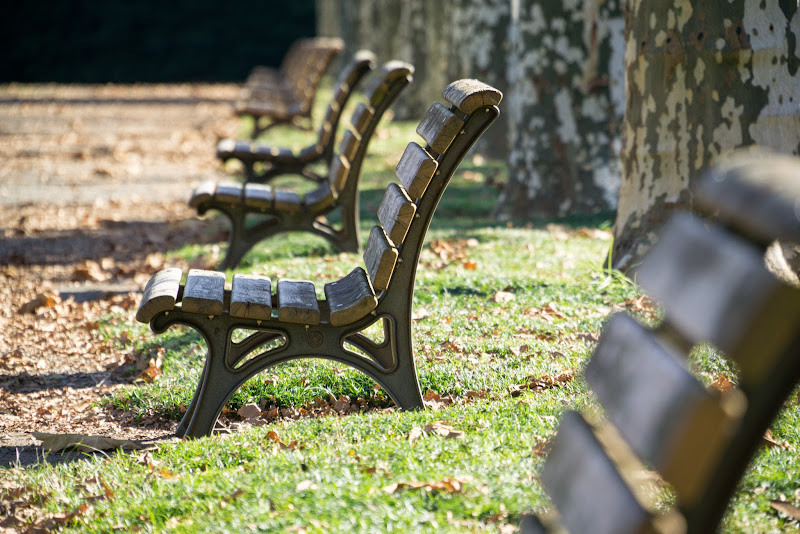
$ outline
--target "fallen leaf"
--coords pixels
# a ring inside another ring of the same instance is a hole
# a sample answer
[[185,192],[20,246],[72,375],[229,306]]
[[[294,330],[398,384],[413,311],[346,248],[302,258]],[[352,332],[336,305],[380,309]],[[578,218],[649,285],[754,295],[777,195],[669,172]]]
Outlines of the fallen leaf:
[[710,387],[715,389],[724,394],[733,391],[736,387],[728,378],[721,374],[720,373]]
[[515,300],[516,296],[512,293],[505,291],[497,291],[490,299],[490,301],[498,303],[505,303],[510,302]]
[[236,413],[245,420],[257,418],[261,415],[261,409],[254,403],[250,403],[242,406]]
[[392,494],[405,489],[422,489],[427,492],[432,492],[443,491],[449,493],[461,493],[468,480],[464,478],[449,477],[440,481],[426,482],[413,481],[405,482],[398,482],[390,484],[381,489],[386,493]]
[[412,442],[418,439],[422,436],[423,433],[422,428],[418,427],[413,427],[409,432],[407,436],[408,442]]
[[33,437],[42,442],[42,448],[48,451],[55,452],[69,448],[73,448],[78,451],[85,452],[92,452],[100,450],[114,450],[118,449],[129,450],[139,450],[146,447],[134,441],[122,439],[118,439],[102,436],[92,436],[77,434],[51,434],[47,433],[33,432]]
[[800,508],[797,507],[789,503],[784,501],[772,500],[769,505],[774,509],[796,520],[800,520]]
[[412,320],[420,320],[428,317],[432,314],[429,311],[424,308],[419,308],[421,309],[415,310],[412,314]]
[[462,262],[462,266],[467,270],[476,270],[477,268],[477,264],[475,261],[469,260],[465,260],[463,261]]
[[37,294],[35,298],[22,305],[18,310],[17,313],[23,314],[30,313],[34,313],[41,307],[52,308],[61,302],[61,298],[56,294],[50,291],[46,291]]

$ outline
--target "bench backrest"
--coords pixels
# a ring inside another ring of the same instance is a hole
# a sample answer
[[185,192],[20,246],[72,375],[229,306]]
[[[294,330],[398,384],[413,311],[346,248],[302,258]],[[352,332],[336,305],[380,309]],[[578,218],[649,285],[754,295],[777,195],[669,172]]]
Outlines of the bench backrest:
[[392,182],[386,190],[378,212],[379,225],[372,227],[364,253],[364,259],[370,281],[377,292],[388,290],[396,267],[401,260],[409,267],[407,283],[394,284],[391,291],[381,297],[405,299],[409,301],[413,293],[414,277],[423,239],[445,187],[468,150],[499,113],[497,106],[502,98],[502,93],[494,88],[476,80],[459,80],[445,87],[443,95],[450,105],[449,109],[438,102],[432,105],[417,127],[417,133],[427,142],[424,147],[414,142],[409,143],[396,168],[396,173],[399,183]]
[[304,148],[299,155],[302,160],[313,154],[321,154],[322,161],[330,162],[334,152],[334,140],[343,111],[352,95],[362,79],[375,68],[376,58],[372,52],[365,50],[361,50],[356,52],[351,60],[341,72],[333,88],[333,94],[322,121],[315,144]]
[[[781,156],[764,157],[738,156],[711,170],[693,191],[697,208],[714,219],[713,223],[691,214],[679,214],[668,223],[658,241],[635,272],[635,278],[664,308],[664,323],[654,329],[646,328],[624,313],[611,318],[584,373],[606,416],[600,420],[571,411],[565,413],[540,476],[560,517],[557,521],[570,532],[619,533],[640,532],[713,532],[737,484],[769,424],[800,377],[800,291],[779,281],[765,267],[764,250],[776,238],[800,242],[800,160]],[[725,393],[704,387],[690,371],[686,361],[689,351],[701,343],[712,343],[738,365],[738,387]],[[654,469],[675,491],[675,505],[668,513],[656,513],[638,485],[646,468]],[[547,522],[530,519],[523,523],[523,532],[552,531]]]
[[345,128],[331,163],[328,176],[328,184],[334,196],[353,194],[357,197],[357,183],[363,161],[373,134],[384,114],[403,90],[412,80],[414,69],[412,65],[399,61],[390,61],[383,65],[372,81],[364,91],[366,101],[359,103],[353,112],[349,127]]
[[281,70],[292,88],[298,105],[303,114],[308,113],[313,103],[313,98],[317,88],[324,74],[338,54],[344,49],[343,41],[337,38],[319,37],[300,40],[297,47],[292,47],[285,57],[281,65]]

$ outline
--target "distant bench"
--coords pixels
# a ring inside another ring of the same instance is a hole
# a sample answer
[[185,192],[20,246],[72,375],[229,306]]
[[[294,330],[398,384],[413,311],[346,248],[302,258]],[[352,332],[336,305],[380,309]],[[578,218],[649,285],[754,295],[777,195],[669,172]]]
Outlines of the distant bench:
[[[318,299],[314,282],[283,279],[277,281],[275,295],[270,277],[235,274],[231,288],[227,290],[224,272],[190,270],[183,285],[181,269],[168,269],[155,274],[147,285],[135,318],[149,324],[154,332],[161,333],[174,324],[185,324],[200,332],[208,346],[204,370],[191,403],[176,434],[194,437],[209,435],[225,402],[246,380],[274,364],[297,358],[317,357],[339,361],[360,370],[378,382],[401,409],[421,409],[423,402],[416,373],[411,333],[411,308],[417,264],[427,229],[446,186],[468,150],[498,115],[501,92],[476,80],[459,80],[446,87],[443,94],[450,107],[435,102],[416,129],[427,145],[409,143],[395,170],[400,183],[390,183],[378,212],[379,224],[372,228],[364,254],[365,269],[358,266],[342,279],[324,285],[324,299]],[[384,333],[382,342],[372,341],[364,331],[379,321]],[[234,343],[231,335],[238,329],[250,331],[250,336]]]
[[255,67],[246,82],[236,106],[238,115],[253,117],[254,124],[251,136],[254,139],[267,129],[278,124],[291,124],[310,129],[314,97],[322,77],[332,62],[344,48],[343,40],[336,38],[317,37],[298,40],[291,46],[278,70],[265,67]]
[[[332,159],[327,178],[314,189],[303,195],[291,190],[253,183],[224,183],[204,182],[194,191],[189,203],[202,215],[209,210],[218,210],[227,216],[232,226],[226,255],[219,267],[225,269],[236,267],[245,254],[259,242],[278,233],[300,231],[313,233],[326,239],[341,252],[356,252],[360,250],[359,225],[359,182],[362,164],[374,132],[385,112],[411,80],[414,70],[411,65],[398,61],[389,61],[383,67],[365,92],[366,102],[359,103],[352,115],[350,128],[345,129],[337,152]],[[306,173],[303,161],[290,162],[290,155],[284,155],[285,161],[281,164],[273,159],[275,166],[265,173],[271,178],[278,175],[271,170],[297,171],[299,167],[306,177],[315,182],[315,177]],[[336,95],[349,93],[350,84],[344,82],[359,75],[363,62],[369,59],[370,55],[365,58],[358,55],[349,69],[345,71],[346,80],[338,86]],[[338,102],[344,98],[336,98],[330,106],[328,116],[336,121],[325,122],[322,129],[332,142],[333,122],[337,122],[341,107]],[[238,150],[234,146],[232,156],[249,162],[244,149]],[[335,225],[326,218],[334,211],[338,211],[340,222]],[[260,219],[257,223],[249,223],[254,216]]]
[[[777,280],[765,267],[764,250],[774,239],[800,243],[800,159],[774,155],[739,155],[711,170],[692,193],[696,208],[713,218],[713,222],[685,213],[672,218],[634,277],[665,308],[664,324],[653,330],[644,327],[624,313],[611,318],[585,371],[586,381],[605,411],[605,419],[569,411],[564,414],[540,477],[556,509],[543,517],[525,516],[521,533],[558,532],[616,534],[647,532],[676,533],[710,533],[716,528],[736,487],[769,425],[800,378],[800,291]],[[686,358],[692,347],[708,341],[723,351],[739,368],[738,388],[726,393],[706,389],[688,369]],[[640,493],[639,482],[647,468],[653,468],[675,491],[675,505],[661,514]]]

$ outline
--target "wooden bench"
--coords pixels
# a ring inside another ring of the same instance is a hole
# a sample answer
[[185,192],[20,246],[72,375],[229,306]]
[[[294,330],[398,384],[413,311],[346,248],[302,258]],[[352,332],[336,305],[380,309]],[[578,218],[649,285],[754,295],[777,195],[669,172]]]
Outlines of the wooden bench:
[[[664,308],[664,323],[654,329],[647,328],[626,314],[612,316],[585,371],[585,379],[604,410],[603,418],[571,411],[565,413],[539,476],[557,511],[541,517],[525,516],[521,532],[624,533],[653,532],[709,533],[715,530],[735,489],[769,425],[800,378],[800,291],[780,282],[764,266],[764,250],[775,239],[800,242],[800,160],[783,156],[759,157],[741,154],[711,170],[693,191],[695,206],[713,222],[685,212],[676,216],[667,224],[658,242],[635,273],[635,278]],[[712,343],[739,367],[738,386],[727,394],[703,386],[687,367],[687,352],[700,343]],[[668,511],[657,513],[642,492],[639,482],[650,468],[674,489],[675,503]]]
[[[135,318],[149,324],[159,334],[175,323],[191,326],[200,332],[208,346],[204,369],[193,400],[178,428],[177,435],[195,437],[209,435],[225,402],[246,380],[274,364],[297,358],[317,357],[338,361],[360,370],[379,383],[399,407],[409,410],[424,407],[416,374],[411,333],[411,307],[416,270],[425,234],[446,186],[468,150],[499,114],[497,106],[502,97],[501,92],[476,80],[459,80],[446,87],[443,94],[450,107],[435,102],[416,129],[428,145],[409,143],[395,170],[400,183],[390,183],[378,212],[379,225],[373,227],[363,256],[366,269],[359,266],[342,279],[324,285],[325,299],[317,299],[314,282],[282,279],[275,284],[267,277],[236,274],[228,290],[224,273],[191,269],[183,285],[180,269],[168,269],[155,274],[147,285]],[[363,332],[378,321],[383,328],[383,340],[378,344]],[[247,338],[235,343],[231,336],[237,328],[252,332]]]
[[327,178],[318,174],[311,168],[313,164],[322,163],[329,168],[334,154],[335,140],[343,110],[365,76],[371,73],[375,67],[376,62],[375,55],[371,52],[362,49],[356,53],[340,74],[334,86],[332,97],[314,143],[296,152],[286,148],[260,144],[250,140],[222,139],[217,146],[217,155],[223,162],[233,159],[240,161],[243,166],[247,182],[265,183],[277,176],[290,174],[299,175],[320,183]]
[[267,129],[278,124],[292,124],[302,128],[311,129],[313,101],[321,79],[333,61],[344,48],[343,40],[336,38],[316,37],[298,40],[291,46],[278,70],[262,67],[255,67],[246,81],[236,105],[236,110],[239,115],[253,117],[254,124],[251,136],[253,140]]
[[[366,101],[359,103],[352,115],[350,127],[344,131],[337,152],[334,157],[326,180],[315,189],[301,196],[297,192],[254,183],[223,183],[205,182],[195,190],[189,202],[201,215],[211,209],[218,210],[227,216],[232,226],[226,255],[219,268],[224,269],[234,268],[255,244],[278,233],[300,231],[313,233],[327,239],[338,251],[353,252],[360,250],[358,185],[362,163],[372,136],[381,118],[400,93],[411,81],[413,67],[406,63],[392,60],[383,66],[377,76],[365,91]],[[340,222],[335,226],[326,216],[338,209]],[[250,224],[254,217],[258,222]]]

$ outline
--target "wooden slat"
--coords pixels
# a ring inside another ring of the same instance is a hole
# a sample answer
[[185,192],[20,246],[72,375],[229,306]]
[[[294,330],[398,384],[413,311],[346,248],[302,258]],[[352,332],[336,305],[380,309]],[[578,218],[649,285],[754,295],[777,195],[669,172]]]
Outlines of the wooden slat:
[[484,83],[474,79],[462,79],[454,82],[447,86],[443,91],[444,98],[449,102],[465,113],[470,114],[480,107],[487,106],[497,106],[501,101],[503,96],[501,92],[494,88]]
[[350,162],[352,162],[361,141],[361,135],[348,128],[345,131],[340,142],[339,149],[339,153]]
[[790,242],[800,242],[800,158],[761,151],[752,151],[729,157],[710,170],[694,189],[694,200],[699,208],[714,214],[720,220],[746,235],[766,244],[778,239]]
[[563,415],[550,452],[541,471],[540,477],[553,503],[560,513],[562,523],[567,531],[575,533],[613,534],[647,532],[646,528],[652,515],[641,503],[638,497],[609,456],[590,425],[577,412],[567,411]]
[[313,282],[283,279],[278,282],[277,294],[278,298],[278,317],[280,321],[313,325],[320,324],[320,312]]
[[269,277],[255,275],[235,274],[232,283],[230,310],[230,316],[260,320],[265,320],[271,318],[272,308],[271,281]]
[[449,110],[437,102],[433,104],[417,127],[416,131],[430,146],[432,150],[439,154],[444,153],[461,130],[465,123]]
[[682,504],[692,503],[702,492],[725,444],[725,439],[741,405],[739,398],[727,398],[725,403],[710,394],[685,366],[685,355],[675,355],[664,348],[650,332],[626,314],[618,314],[610,320],[585,371],[587,382],[604,408],[609,419],[636,454],[658,470],[675,489]]
[[340,155],[333,158],[329,172],[328,180],[331,188],[334,193],[337,194],[342,191],[347,181],[351,167],[349,161]]
[[351,122],[356,132],[363,136],[370,121],[374,114],[374,109],[363,102],[358,104],[357,108],[354,111],[351,118]]
[[743,382],[758,382],[771,367],[785,345],[794,333],[800,313],[799,291],[784,286],[765,270],[762,250],[714,226],[707,228],[701,220],[688,214],[677,214],[666,226],[658,242],[647,255],[644,262],[634,272],[635,279],[665,308],[666,319],[693,344],[704,342],[712,342],[739,363]]
[[375,290],[381,291],[387,289],[393,273],[398,256],[398,251],[390,241],[381,227],[376,225],[371,230],[363,255],[364,260],[372,285]]
[[324,288],[326,299],[329,305],[331,326],[339,326],[349,324],[369,314],[377,305],[377,299],[372,286],[364,270],[360,267],[356,267],[345,277],[337,281],[325,284]]
[[268,211],[272,209],[274,198],[274,191],[271,186],[263,184],[249,183],[245,184],[244,205],[250,208],[259,209]]
[[414,72],[414,67],[407,63],[397,60],[391,60],[384,64],[372,83],[364,92],[371,106],[375,108],[379,107],[388,95],[391,88],[397,81],[401,79],[405,80],[410,79]]
[[333,192],[328,184],[322,183],[315,189],[303,196],[303,204],[305,209],[311,212],[316,212],[324,210],[336,204],[336,196]]
[[415,200],[422,197],[438,167],[438,162],[423,148],[416,143],[410,142],[407,146],[394,172],[405,188],[410,198]]
[[214,195],[214,201],[222,203],[239,204],[243,202],[243,189],[241,184],[232,182],[223,182],[217,184]]
[[389,238],[394,244],[398,245],[402,243],[416,212],[416,206],[411,200],[405,192],[402,187],[393,182],[388,185],[378,211],[378,217],[385,231]]
[[204,181],[194,190],[189,201],[189,207],[197,208],[201,204],[210,201],[213,197],[214,192],[216,189],[216,183],[212,181]]
[[302,200],[298,193],[294,191],[279,189],[275,189],[274,192],[273,209],[276,211],[281,211],[289,213],[300,213],[302,205]]
[[179,290],[182,273],[181,269],[177,268],[173,268],[160,271],[152,276],[146,285],[142,298],[136,313],[136,318],[139,322],[147,323],[157,314],[164,311],[169,311],[174,307]]
[[223,306],[225,278],[224,273],[197,269],[191,269],[188,274],[185,286],[181,307],[183,311],[208,315],[221,315],[223,311]]

